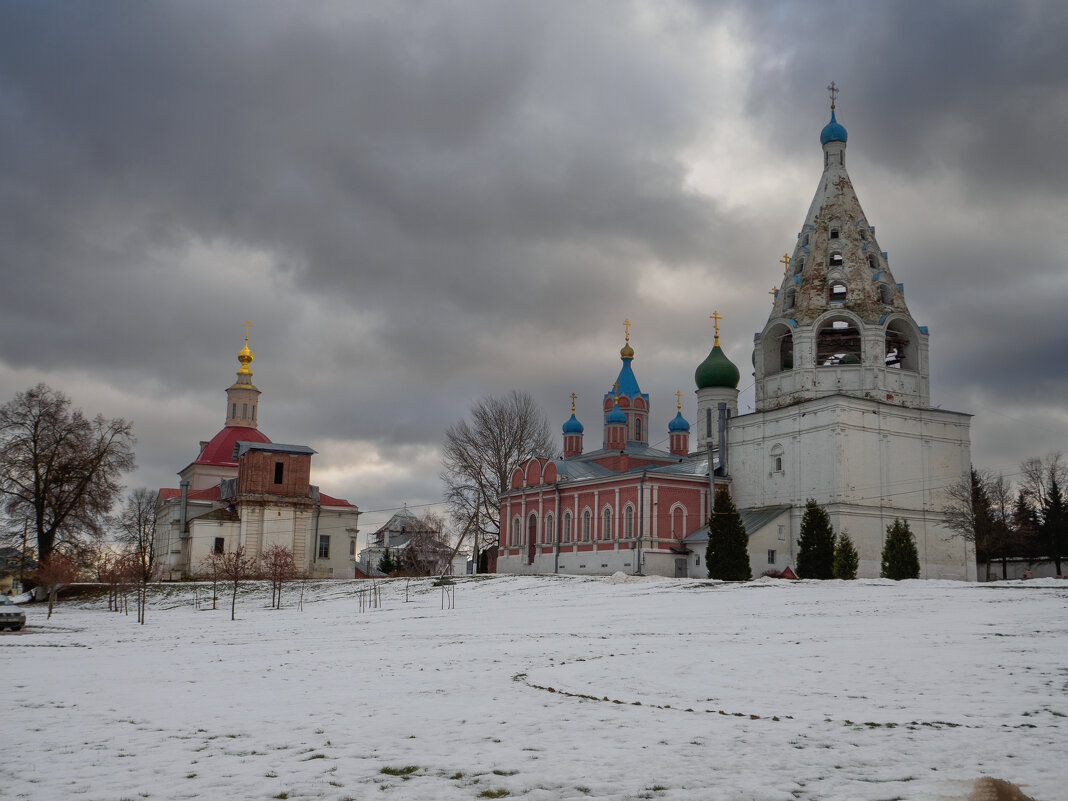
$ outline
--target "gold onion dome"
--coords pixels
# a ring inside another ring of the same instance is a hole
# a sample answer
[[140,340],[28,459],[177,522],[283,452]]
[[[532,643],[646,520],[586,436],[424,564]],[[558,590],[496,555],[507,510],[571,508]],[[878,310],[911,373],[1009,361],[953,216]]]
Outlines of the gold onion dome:
[[252,323],[245,323],[246,329],[244,345],[238,354],[238,359],[242,367],[238,370],[238,374],[251,374],[249,367],[254,357],[252,352],[248,346],[248,329]]
[[635,351],[628,343],[623,346],[620,352],[621,358],[626,359],[633,359]]

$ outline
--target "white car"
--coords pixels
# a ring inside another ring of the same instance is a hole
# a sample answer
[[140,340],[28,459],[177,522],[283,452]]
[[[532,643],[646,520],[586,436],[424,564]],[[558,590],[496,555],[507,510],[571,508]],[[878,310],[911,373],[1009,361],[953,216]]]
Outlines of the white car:
[[26,616],[23,610],[14,604],[11,599],[5,596],[0,596],[0,630],[10,627],[13,631],[18,631],[22,629],[26,622]]

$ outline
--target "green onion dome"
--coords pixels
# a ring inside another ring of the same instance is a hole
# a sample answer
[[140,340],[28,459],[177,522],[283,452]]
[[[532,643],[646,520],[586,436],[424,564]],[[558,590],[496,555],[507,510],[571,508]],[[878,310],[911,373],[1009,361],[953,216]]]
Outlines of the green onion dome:
[[695,374],[695,381],[698,389],[709,388],[726,388],[737,389],[740,378],[740,372],[736,365],[731,362],[717,343],[708,356],[697,368]]

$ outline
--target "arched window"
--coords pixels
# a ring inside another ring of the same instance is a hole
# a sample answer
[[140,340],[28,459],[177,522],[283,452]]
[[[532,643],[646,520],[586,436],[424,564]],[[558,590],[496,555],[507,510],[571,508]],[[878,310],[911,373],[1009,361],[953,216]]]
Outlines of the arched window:
[[680,503],[672,507],[670,514],[671,524],[671,534],[673,539],[680,539],[686,536],[686,510]]
[[635,416],[634,422],[635,436],[635,441],[642,441],[642,420],[640,416]]
[[793,338],[791,329],[785,324],[780,323],[767,332],[760,340],[764,349],[764,374],[769,376],[787,370],[792,370],[794,365],[793,352]]
[[512,531],[511,544],[517,547],[520,543],[520,521],[519,517],[515,517],[512,522]]
[[802,238],[801,245],[804,247],[808,246],[809,242],[809,234],[805,233]]
[[587,508],[583,513],[582,524],[582,541],[589,542],[591,538],[592,512]]
[[784,312],[792,310],[794,308],[796,292],[796,288],[792,287],[787,289],[784,297],[783,308]]
[[555,522],[553,514],[549,513],[545,515],[544,532],[544,544],[552,544],[555,539]]
[[805,262],[804,258],[799,258],[795,260],[795,265],[794,274],[799,275],[803,272]]
[[773,473],[783,473],[783,446],[780,444],[775,444],[770,451],[770,471]]
[[572,530],[572,516],[570,512],[565,512],[563,517],[562,536],[562,542],[567,543],[571,542]]
[[527,537],[526,544],[532,547],[537,543],[537,532],[538,528],[536,515],[532,513],[528,516]]
[[835,317],[824,321],[820,326],[817,335],[816,366],[861,365],[861,334],[854,320],[848,317]]
[[612,538],[612,511],[611,507],[607,506],[602,510],[602,526],[601,537],[604,541]]
[[897,318],[890,321],[886,330],[886,356],[885,361],[887,367],[914,371],[918,371],[917,335],[907,321],[901,318]]
[[891,288],[888,284],[883,283],[879,285],[880,300],[883,304],[888,306],[893,304],[893,296]]
[[840,235],[839,230],[836,226],[830,229],[829,236],[830,239],[839,239]]
[[830,255],[828,262],[828,266],[841,266],[843,263],[843,258],[841,253],[835,252]]
[[623,522],[623,537],[626,539],[633,539],[634,535],[634,507],[628,504],[624,509]]
[[878,268],[877,260],[874,254],[870,253],[867,256],[868,266],[874,270]]
[[844,283],[836,282],[832,282],[829,292],[829,300],[833,302],[844,301],[846,298],[847,292],[847,288]]

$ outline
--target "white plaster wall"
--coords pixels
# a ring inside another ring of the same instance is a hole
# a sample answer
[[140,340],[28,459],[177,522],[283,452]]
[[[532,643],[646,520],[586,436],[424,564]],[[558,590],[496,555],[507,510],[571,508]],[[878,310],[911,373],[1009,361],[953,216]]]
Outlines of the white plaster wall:
[[[975,580],[974,552],[955,538],[944,528],[941,510],[946,502],[945,489],[970,475],[970,416],[941,410],[914,409],[843,396],[831,397],[735,418],[731,423],[730,459],[735,501],[740,508],[786,503],[801,508],[809,497],[828,508],[836,531],[848,530],[861,556],[860,577],[877,576],[885,529],[897,516],[909,520],[916,538],[925,577]],[[774,472],[770,454],[777,444],[783,451],[783,472]]]

